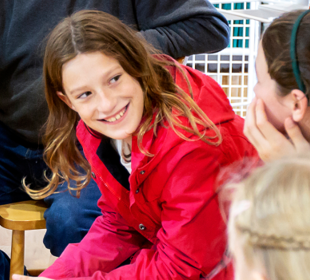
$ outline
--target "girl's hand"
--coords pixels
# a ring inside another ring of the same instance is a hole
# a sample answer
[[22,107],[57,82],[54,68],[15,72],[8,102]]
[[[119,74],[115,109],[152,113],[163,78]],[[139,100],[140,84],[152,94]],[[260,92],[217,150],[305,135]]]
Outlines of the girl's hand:
[[15,274],[13,274],[12,277],[13,280],[51,280],[53,279],[42,277],[33,277],[21,275]]
[[306,139],[304,138],[298,125],[290,118],[286,118],[284,125],[290,140],[288,139],[273,126],[267,119],[264,107],[264,104],[262,100],[254,98],[248,109],[244,129],[244,133],[259,153],[259,155],[263,161],[268,161],[280,158],[284,156],[294,155],[294,154],[303,152],[304,153],[310,151],[310,145]]

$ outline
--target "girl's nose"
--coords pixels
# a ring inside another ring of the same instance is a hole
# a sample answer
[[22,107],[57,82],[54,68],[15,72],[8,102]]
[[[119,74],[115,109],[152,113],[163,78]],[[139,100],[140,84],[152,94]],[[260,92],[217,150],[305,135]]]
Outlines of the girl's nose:
[[116,106],[116,99],[108,90],[104,91],[102,90],[97,94],[96,103],[97,103],[96,106],[100,114],[108,115],[112,113],[113,113],[114,109]]

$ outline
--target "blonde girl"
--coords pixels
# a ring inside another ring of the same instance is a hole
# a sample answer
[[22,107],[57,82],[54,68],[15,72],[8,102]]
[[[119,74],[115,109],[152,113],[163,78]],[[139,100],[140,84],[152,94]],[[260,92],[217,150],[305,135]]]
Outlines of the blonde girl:
[[229,246],[234,258],[236,280],[295,280],[293,279],[304,280],[310,279],[310,268],[309,264],[310,254],[310,154],[284,159],[269,163],[258,169],[246,180],[235,186],[234,200],[230,211],[229,228]]

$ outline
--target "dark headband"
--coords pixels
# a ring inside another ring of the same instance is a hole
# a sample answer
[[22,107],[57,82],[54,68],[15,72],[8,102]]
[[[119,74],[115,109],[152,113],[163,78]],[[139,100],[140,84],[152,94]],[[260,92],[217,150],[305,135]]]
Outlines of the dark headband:
[[300,14],[295,23],[292,30],[290,46],[290,56],[292,61],[292,65],[294,76],[300,90],[305,93],[305,86],[301,78],[300,71],[299,69],[297,56],[296,49],[297,42],[296,37],[297,37],[297,33],[300,23],[304,16],[310,12],[310,10],[307,10]]

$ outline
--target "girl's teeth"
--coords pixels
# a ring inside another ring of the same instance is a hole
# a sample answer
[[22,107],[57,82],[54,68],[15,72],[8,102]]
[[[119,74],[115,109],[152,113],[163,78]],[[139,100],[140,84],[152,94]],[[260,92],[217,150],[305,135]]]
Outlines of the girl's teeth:
[[124,110],[114,117],[110,118],[111,119],[106,119],[106,121],[111,122],[113,122],[121,118],[124,114],[126,110],[126,107]]

